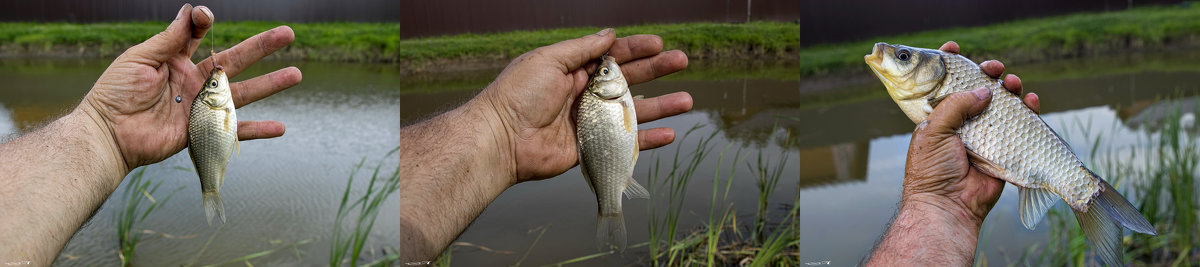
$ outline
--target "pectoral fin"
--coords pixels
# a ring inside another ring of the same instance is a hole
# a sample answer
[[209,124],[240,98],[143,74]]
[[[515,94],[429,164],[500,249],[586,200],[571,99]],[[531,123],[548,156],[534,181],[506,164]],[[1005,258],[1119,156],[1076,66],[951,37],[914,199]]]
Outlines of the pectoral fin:
[[229,132],[231,128],[231,124],[230,123],[232,110],[228,109],[230,108],[226,108],[221,110],[225,112],[224,121],[223,126],[224,124],[224,130],[225,132]]
[[986,159],[979,155],[969,148],[967,148],[966,151],[971,164],[977,167],[983,173],[993,177],[1002,178],[1006,177],[1006,173],[1004,169],[1000,166]]
[[934,107],[935,107],[948,97],[950,95],[943,95],[945,96],[936,97],[929,100],[928,103],[931,108]]
[[631,107],[627,106],[628,104],[625,102],[621,102],[623,108],[624,126],[628,133],[632,133],[635,131],[636,121],[636,116],[633,111]]
[[233,108],[226,108],[223,110],[225,113],[224,127],[226,132],[230,132],[233,136],[233,146],[236,154],[240,157],[240,147],[238,138],[236,130],[236,120],[234,117],[234,112]]

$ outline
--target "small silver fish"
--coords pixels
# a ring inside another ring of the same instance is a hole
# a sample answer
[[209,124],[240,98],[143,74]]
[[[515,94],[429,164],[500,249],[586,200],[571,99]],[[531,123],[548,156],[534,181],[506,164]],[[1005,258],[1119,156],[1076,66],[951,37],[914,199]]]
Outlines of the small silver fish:
[[207,220],[210,226],[214,216],[219,217],[222,223],[226,221],[223,204],[220,197],[219,190],[225,178],[226,167],[233,153],[238,149],[237,130],[237,122],[234,104],[227,77],[220,66],[212,70],[211,77],[206,80],[204,85],[192,104],[188,127],[188,143],[189,153],[200,178],[204,208]]
[[636,182],[632,177],[639,150],[637,140],[637,124],[633,101],[628,85],[615,59],[609,56],[604,56],[599,67],[591,77],[587,87],[579,98],[578,108],[575,113],[576,128],[581,171],[598,200],[599,212],[597,226],[597,245],[603,250],[615,249],[623,252],[626,246],[626,232],[622,214],[622,193],[631,198],[649,198],[649,192]]
[[985,86],[992,91],[992,101],[988,108],[979,115],[967,120],[957,131],[972,164],[984,173],[1004,180],[1019,187],[1019,212],[1022,225],[1032,230],[1058,199],[1064,199],[1073,210],[1090,245],[1108,266],[1121,266],[1123,251],[1121,238],[1123,226],[1137,232],[1156,235],[1156,231],[1137,209],[1104,180],[1084,166],[1066,142],[1035,113],[1024,106],[1019,97],[1005,90],[1000,80],[991,78],[982,72],[978,65],[965,57],[936,50],[876,43],[870,55],[865,56],[865,61],[886,87],[889,94],[911,120],[917,123],[924,121],[938,103],[951,94]]

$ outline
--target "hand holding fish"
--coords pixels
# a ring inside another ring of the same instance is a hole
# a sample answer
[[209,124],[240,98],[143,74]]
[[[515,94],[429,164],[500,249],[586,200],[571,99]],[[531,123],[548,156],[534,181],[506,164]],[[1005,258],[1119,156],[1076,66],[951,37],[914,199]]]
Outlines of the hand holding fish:
[[[160,161],[182,150],[187,143],[188,119],[192,104],[214,65],[211,58],[195,65],[190,58],[213,23],[214,17],[207,8],[184,5],[166,30],[125,51],[109,66],[74,110],[42,127],[0,145],[0,174],[0,183],[5,185],[0,195],[0,208],[4,213],[0,220],[0,259],[29,261],[34,265],[49,265],[74,233],[104,202],[133,168]],[[255,36],[220,54],[219,58],[228,76],[234,76],[263,57],[291,43],[294,37],[290,28],[283,26]],[[261,99],[298,83],[301,78],[300,71],[293,67],[230,85],[234,104],[241,106]],[[284,125],[274,121],[242,121],[237,124],[239,140],[276,137],[284,133]]]
[[[502,192],[520,182],[549,178],[567,171],[579,162],[576,131],[572,118],[573,107],[589,82],[589,74],[598,69],[596,61],[607,53],[618,66],[628,84],[642,83],[683,69],[687,64],[686,55],[680,51],[662,51],[662,39],[652,35],[636,35],[617,38],[613,30],[607,29],[597,33],[539,48],[515,58],[488,87],[465,104],[431,119],[400,129],[401,187],[401,228],[405,241],[401,249],[401,261],[431,260],[448,245]],[[634,101],[637,122],[642,123],[680,114],[692,108],[692,97],[683,91],[666,95]],[[673,142],[675,132],[667,127],[638,131],[637,147],[647,150]]]
[[[662,38],[651,35],[635,35],[617,39],[613,30],[607,29],[598,33],[536,49],[515,59],[481,95],[496,104],[494,112],[498,115],[507,140],[498,140],[509,145],[515,156],[511,163],[516,179],[513,183],[550,178],[566,171],[578,163],[574,129],[570,120],[573,101],[585,88],[589,75],[596,67],[595,60],[606,53],[615,58],[630,85],[641,83],[681,70],[687,66],[686,54],[678,50],[662,52]],[[635,101],[638,124],[683,113],[691,109],[692,99],[685,91],[671,94]],[[669,127],[639,131],[639,147],[644,150],[663,146],[673,141],[674,133]]]
[[[186,144],[188,116],[192,101],[199,92],[214,65],[211,57],[195,65],[190,56],[195,53],[214,21],[212,13],[205,7],[193,8],[186,4],[167,29],[144,42],[131,48],[117,58],[101,76],[83,101],[82,107],[86,107],[100,119],[101,126],[111,129],[115,143],[128,169],[160,161],[182,150]],[[243,70],[262,58],[291,43],[295,36],[288,26],[281,26],[254,36],[219,54],[219,60],[229,78],[235,77]],[[293,66],[258,77],[230,84],[234,102],[238,108],[300,83],[302,73]],[[276,137],[283,134],[285,126],[275,121],[243,121],[238,123],[239,140]],[[182,104],[173,100],[181,95]]]
[[[973,262],[979,228],[987,214],[997,201],[1003,188],[1004,181],[987,175],[970,165],[964,148],[955,131],[965,120],[982,112],[991,101],[991,92],[985,89],[959,93],[949,96],[935,109],[926,122],[919,125],[914,131],[907,157],[905,177],[900,210],[887,233],[869,260],[868,266],[900,265],[965,266]],[[999,78],[1005,68],[999,61],[989,60],[980,64],[981,69],[990,77]],[[1022,90],[1020,79],[1009,73],[1004,79],[1004,88],[1018,96]],[[1025,105],[1035,112],[1040,112],[1040,103],[1036,94],[1030,93],[1022,98]],[[953,42],[949,42],[938,50],[958,54],[959,46]]]

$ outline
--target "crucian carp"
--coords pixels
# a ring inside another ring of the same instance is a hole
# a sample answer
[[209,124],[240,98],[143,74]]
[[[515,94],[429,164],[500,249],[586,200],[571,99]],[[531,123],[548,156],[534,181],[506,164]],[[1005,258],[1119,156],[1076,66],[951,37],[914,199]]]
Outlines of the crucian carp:
[[1032,230],[1059,198],[1070,205],[1090,245],[1106,265],[1121,266],[1123,253],[1121,225],[1139,233],[1156,235],[1156,231],[1137,209],[1108,183],[1086,167],[1062,138],[1035,113],[1024,106],[1019,97],[1005,90],[1000,80],[988,77],[976,63],[965,57],[937,50],[876,43],[871,54],[865,56],[866,63],[885,86],[890,96],[913,122],[919,123],[925,120],[941,100],[953,93],[985,87],[992,91],[991,105],[980,114],[967,120],[957,131],[973,166],[987,174],[1009,182],[1019,188],[1019,212],[1022,225]]
[[622,214],[622,193],[631,198],[649,198],[647,190],[637,183],[632,177],[639,150],[637,140],[637,124],[633,101],[627,82],[614,58],[610,56],[604,56],[600,65],[591,76],[590,80],[579,99],[578,108],[574,114],[581,170],[597,199],[599,210],[597,225],[597,244],[603,250],[615,249],[622,252],[626,246],[626,232]]

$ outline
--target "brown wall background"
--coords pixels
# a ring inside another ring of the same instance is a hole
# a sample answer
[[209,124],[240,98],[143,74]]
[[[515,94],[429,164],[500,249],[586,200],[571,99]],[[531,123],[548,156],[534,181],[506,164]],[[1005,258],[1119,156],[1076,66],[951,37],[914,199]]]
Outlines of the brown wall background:
[[[393,22],[401,24],[403,36],[409,37],[585,26],[617,26],[652,23],[708,21],[717,22],[741,22],[747,20],[747,2],[750,7],[749,19],[794,22],[802,25],[801,36],[805,45],[851,40],[886,34],[893,34],[954,26],[972,26],[1025,18],[1086,11],[1109,11],[1126,9],[1132,1],[1126,0],[923,0],[903,1],[837,0],[609,0],[570,1],[538,0],[507,1],[501,0],[357,0],[335,1],[309,0],[210,0],[190,2],[194,5],[207,5],[214,11],[219,20],[249,20],[295,22],[324,22],[343,21],[366,22]],[[27,0],[23,1],[0,1],[0,21],[55,21],[78,22],[127,21],[170,20],[184,1],[168,0],[122,0],[100,1],[72,0]],[[1180,4],[1182,0],[1139,1],[1135,5],[1166,4]]]

